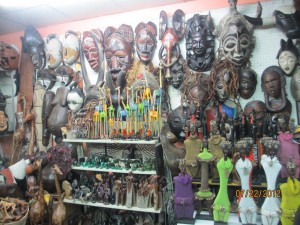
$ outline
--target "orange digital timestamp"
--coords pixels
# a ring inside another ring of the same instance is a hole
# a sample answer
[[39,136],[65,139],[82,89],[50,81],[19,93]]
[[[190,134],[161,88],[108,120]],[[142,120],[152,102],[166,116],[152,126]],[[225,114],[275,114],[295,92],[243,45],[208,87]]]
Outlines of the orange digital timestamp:
[[246,189],[247,190],[241,189],[237,189],[236,192],[236,197],[255,198],[280,198],[281,196],[281,190],[254,190],[256,189],[252,190]]

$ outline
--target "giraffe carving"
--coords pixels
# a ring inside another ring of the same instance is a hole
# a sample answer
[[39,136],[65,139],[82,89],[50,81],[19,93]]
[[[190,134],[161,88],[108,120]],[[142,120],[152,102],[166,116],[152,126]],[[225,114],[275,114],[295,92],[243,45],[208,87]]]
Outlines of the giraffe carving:
[[56,163],[52,167],[52,169],[54,173],[55,184],[58,197],[58,202],[57,206],[54,210],[52,216],[52,224],[55,225],[61,225],[64,223],[66,216],[66,208],[63,202],[62,196],[61,189],[57,176],[58,175],[63,175],[62,171],[61,170]]

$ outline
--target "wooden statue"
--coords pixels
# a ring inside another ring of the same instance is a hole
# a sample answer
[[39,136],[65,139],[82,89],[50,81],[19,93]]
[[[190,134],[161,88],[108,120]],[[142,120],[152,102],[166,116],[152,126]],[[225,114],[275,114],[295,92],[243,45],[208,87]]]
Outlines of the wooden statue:
[[52,216],[52,224],[57,225],[63,225],[64,221],[66,217],[66,208],[63,202],[61,194],[61,190],[60,185],[58,180],[57,175],[63,175],[62,171],[61,170],[57,165],[58,164],[54,164],[52,167],[53,172],[54,170],[54,174],[56,189],[58,197],[58,202],[57,206],[54,210]]
[[38,182],[39,188],[37,198],[36,200],[30,208],[29,213],[29,215],[30,225],[37,225],[44,222],[45,210],[45,206],[44,193],[42,177],[42,169],[41,167],[42,159],[38,159],[36,163],[37,163],[38,167]]

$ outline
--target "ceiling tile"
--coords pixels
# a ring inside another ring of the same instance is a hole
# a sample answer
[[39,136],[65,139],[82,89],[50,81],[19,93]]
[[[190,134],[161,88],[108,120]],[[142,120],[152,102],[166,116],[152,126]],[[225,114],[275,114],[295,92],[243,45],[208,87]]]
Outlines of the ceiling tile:
[[0,34],[4,34],[17,32],[21,30],[23,30],[25,29],[25,25],[20,23],[11,21],[4,18],[0,17]]
[[153,0],[149,1],[149,0],[144,1],[138,0],[130,0],[130,4],[129,1],[119,0],[113,0],[116,4],[120,6],[124,10],[133,10],[149,8],[154,7],[162,6],[172,4],[181,3],[184,1],[180,0],[163,0],[165,1],[159,0]]
[[19,10],[18,13],[12,12],[2,15],[3,18],[6,18],[11,20],[17,22],[27,25],[30,24],[36,27],[47,26],[57,24],[59,23],[70,22],[72,21],[72,19],[61,13],[50,7],[43,5],[44,6],[39,6],[25,9],[23,10]]
[[63,1],[57,2],[53,4],[49,3],[47,5],[61,12],[66,15],[75,20],[80,20],[93,18],[111,14],[120,13],[121,11],[120,7],[110,0],[90,0],[88,1],[80,1],[76,2],[76,7],[70,7],[70,3],[67,2],[69,1]]

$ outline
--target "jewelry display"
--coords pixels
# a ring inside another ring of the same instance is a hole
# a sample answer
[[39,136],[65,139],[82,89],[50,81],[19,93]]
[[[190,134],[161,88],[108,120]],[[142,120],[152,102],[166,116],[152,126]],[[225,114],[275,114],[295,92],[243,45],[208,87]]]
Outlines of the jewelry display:
[[220,188],[216,197],[213,204],[213,209],[214,221],[216,221],[227,222],[229,217],[230,210],[231,208],[227,190],[228,180],[230,174],[233,168],[233,165],[230,158],[229,159],[228,155],[231,151],[232,145],[230,141],[221,141],[220,145],[224,153],[224,157],[220,159],[221,160],[217,163],[217,167],[220,177]]
[[243,224],[256,224],[257,214],[257,208],[253,198],[249,195],[247,195],[247,189],[249,193],[250,189],[251,191],[250,184],[250,175],[252,171],[253,166],[250,160],[245,157],[247,150],[247,146],[249,145],[244,139],[243,141],[239,141],[236,143],[236,147],[240,154],[240,158],[237,162],[235,166],[236,169],[239,175],[241,183],[241,190],[245,190],[240,197],[238,204],[239,206],[240,217]]
[[[282,166],[276,156],[279,146],[279,142],[275,140],[266,140],[263,144],[265,148],[265,154],[261,158],[261,164],[265,172],[267,181],[267,191],[273,193],[277,192],[275,188],[277,178]],[[264,201],[263,205],[261,207],[262,221],[263,225],[277,225],[279,221],[280,214],[278,213],[280,206],[279,196],[275,196],[272,194],[271,196],[267,196]]]

